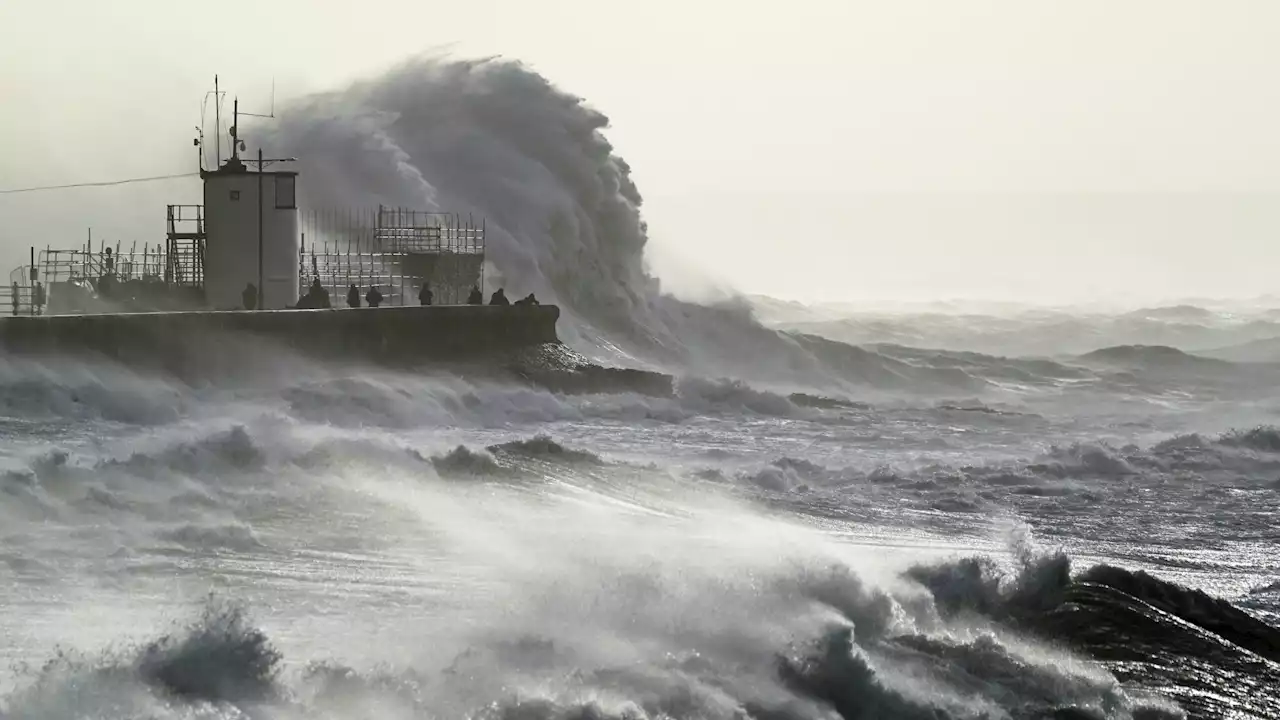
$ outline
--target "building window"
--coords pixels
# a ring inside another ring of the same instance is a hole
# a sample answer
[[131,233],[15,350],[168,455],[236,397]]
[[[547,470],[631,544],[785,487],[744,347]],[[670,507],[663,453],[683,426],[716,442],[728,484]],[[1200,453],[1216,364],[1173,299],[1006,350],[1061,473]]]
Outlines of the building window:
[[275,178],[276,190],[276,200],[275,207],[278,209],[292,209],[296,208],[295,184],[296,177],[292,175],[277,175]]

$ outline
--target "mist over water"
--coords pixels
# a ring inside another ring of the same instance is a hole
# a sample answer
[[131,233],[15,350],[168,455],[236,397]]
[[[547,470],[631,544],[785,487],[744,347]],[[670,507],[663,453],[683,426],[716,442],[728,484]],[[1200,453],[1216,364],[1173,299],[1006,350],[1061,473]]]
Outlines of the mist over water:
[[4,358],[0,366],[0,548],[1,658],[14,669],[1,684],[0,717],[665,718],[1268,718],[1280,715],[1280,556],[1275,553],[1280,505],[1280,402],[1269,312],[1187,307],[1118,314],[923,313],[871,316],[736,300],[712,307],[670,298],[645,270],[641,195],[604,137],[605,116],[516,63],[414,60],[370,81],[292,104],[271,131],[269,151],[299,156],[306,206],[424,206],[487,218],[489,285],[562,306],[561,336],[578,352],[612,363],[660,368],[677,375],[670,397],[619,391],[569,395],[503,381],[323,363],[281,353],[276,364],[235,374],[182,379],[82,358]]

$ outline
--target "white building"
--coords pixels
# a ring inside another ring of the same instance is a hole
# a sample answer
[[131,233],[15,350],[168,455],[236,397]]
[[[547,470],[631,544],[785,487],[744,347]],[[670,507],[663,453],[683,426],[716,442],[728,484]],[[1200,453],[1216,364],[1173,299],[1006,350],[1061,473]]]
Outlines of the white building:
[[280,309],[296,304],[298,298],[300,242],[296,189],[297,173],[292,171],[252,171],[234,155],[215,171],[203,171],[205,232],[204,275],[206,301],[212,309],[236,309],[244,307],[243,294],[248,285],[260,287],[263,309]]

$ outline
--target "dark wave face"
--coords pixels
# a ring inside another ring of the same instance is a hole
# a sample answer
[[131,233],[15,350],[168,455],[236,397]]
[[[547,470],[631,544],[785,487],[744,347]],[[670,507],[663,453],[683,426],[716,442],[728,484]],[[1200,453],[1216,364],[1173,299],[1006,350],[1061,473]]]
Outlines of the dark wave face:
[[1191,717],[1214,718],[1243,714],[1266,718],[1280,712],[1280,630],[1229,603],[1145,574],[1099,564],[1073,576],[1065,555],[1036,560],[1010,585],[1001,587],[998,572],[980,558],[952,564],[913,568],[909,574],[927,586],[948,615],[974,614],[1013,626],[1036,636],[1060,642],[1100,662],[1120,681],[1172,699]]

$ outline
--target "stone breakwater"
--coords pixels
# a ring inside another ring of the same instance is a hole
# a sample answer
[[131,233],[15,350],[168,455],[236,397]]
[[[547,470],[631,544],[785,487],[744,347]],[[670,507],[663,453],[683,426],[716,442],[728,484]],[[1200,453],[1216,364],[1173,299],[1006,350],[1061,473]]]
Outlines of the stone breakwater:
[[189,380],[208,381],[237,375],[286,370],[293,357],[409,368],[436,367],[463,375],[496,375],[561,392],[638,392],[650,395],[670,395],[673,380],[667,375],[645,371],[604,367],[590,363],[560,343],[556,331],[560,310],[554,305],[520,306],[491,306],[483,305],[263,311],[201,311],[4,317],[0,321],[0,353],[41,356],[84,355],[102,357],[134,367],[153,368]]
[[312,310],[175,312],[67,315],[4,318],[0,323],[0,348],[12,353],[67,354],[89,352],[128,363],[198,364],[212,355],[242,352],[244,344],[262,343],[329,358],[348,358],[400,364],[432,360],[457,360],[501,354],[557,341],[556,324],[560,312],[554,305],[533,306],[442,306]]

